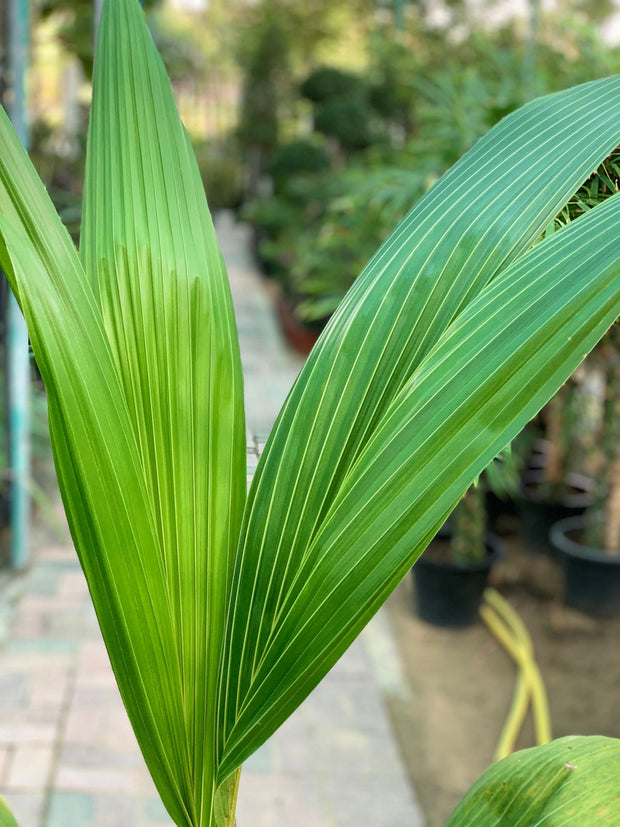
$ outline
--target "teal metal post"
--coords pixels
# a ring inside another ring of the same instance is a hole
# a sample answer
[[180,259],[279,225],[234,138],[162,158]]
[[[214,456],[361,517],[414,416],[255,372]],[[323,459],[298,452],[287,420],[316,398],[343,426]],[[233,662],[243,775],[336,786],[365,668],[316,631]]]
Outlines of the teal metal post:
[[103,4],[103,0],[93,0],[93,12],[94,26],[93,39],[94,49],[96,50],[98,35],[99,27],[101,16]]
[[538,94],[538,80],[536,70],[536,65],[540,23],[540,12],[541,0],[530,0],[529,5],[529,28],[527,40],[525,46],[523,61],[523,72],[524,94],[525,101],[530,100]]
[[407,0],[394,0],[394,31],[402,31],[405,27],[405,9],[407,4]]
[[[29,559],[29,529],[30,507],[29,489],[30,461],[30,370],[28,336],[25,321],[15,299],[11,294],[8,312],[8,374],[7,381],[10,404],[9,416],[10,428],[10,452],[12,487],[12,510],[11,514],[12,540],[11,562],[15,569],[25,568]],[[24,146],[28,146],[29,137],[27,124],[25,79],[29,41],[29,0],[8,0],[8,65],[11,93],[7,108],[15,129]]]

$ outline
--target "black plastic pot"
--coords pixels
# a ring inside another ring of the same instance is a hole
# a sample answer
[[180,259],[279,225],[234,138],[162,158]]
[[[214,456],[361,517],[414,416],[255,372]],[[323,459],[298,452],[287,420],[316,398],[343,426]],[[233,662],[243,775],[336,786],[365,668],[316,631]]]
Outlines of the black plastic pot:
[[518,520],[516,514],[516,507],[514,499],[510,496],[500,497],[490,490],[485,491],[485,503],[487,518],[487,523],[491,531],[495,534],[502,537],[507,535],[514,534],[517,530]]
[[417,614],[421,619],[433,625],[450,628],[462,628],[476,623],[483,592],[487,585],[491,567],[501,555],[500,539],[488,533],[486,540],[487,555],[484,560],[472,562],[458,562],[435,559],[426,551],[412,569],[414,585],[415,603]]
[[584,517],[572,517],[560,521],[551,528],[551,542],[563,564],[565,580],[565,605],[595,617],[606,618],[620,615],[620,554],[611,554],[599,549],[586,546],[579,541],[585,527]]
[[530,452],[525,461],[525,471],[539,471],[547,467],[549,461],[549,457],[553,448],[552,443],[548,440],[540,438],[534,441]]
[[559,501],[547,500],[541,493],[543,481],[543,469],[526,471],[523,477],[517,504],[517,512],[520,520],[522,538],[527,549],[533,552],[547,554],[553,553],[550,537],[551,527],[557,522],[566,518],[580,516],[592,504],[595,485],[591,479],[583,475],[572,473],[567,476],[568,493]]

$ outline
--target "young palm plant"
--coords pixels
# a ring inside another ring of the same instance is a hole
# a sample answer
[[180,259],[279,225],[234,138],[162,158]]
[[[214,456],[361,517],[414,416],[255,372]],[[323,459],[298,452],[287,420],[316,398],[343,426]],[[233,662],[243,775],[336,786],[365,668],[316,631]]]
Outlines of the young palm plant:
[[620,367],[620,320],[616,320],[599,345],[599,353],[602,358],[605,374],[605,392],[600,440],[602,459],[600,471],[600,490],[589,515],[590,520],[586,530],[588,543],[594,548],[603,549],[611,555],[620,555]]
[[0,261],[28,322],[33,349],[48,391],[54,457],[67,516],[127,711],[153,778],[172,819],[181,827],[224,827],[233,823],[239,766],[265,741],[320,681],[427,545],[472,481],[559,387],[618,315],[620,287],[620,199],[612,198],[534,247],[544,227],[620,139],[620,77],[599,81],[533,102],[500,123],[434,186],[371,259],[317,344],[277,420],[245,505],[244,430],[241,370],[230,294],[195,162],[137,0],[106,0],[96,61],[81,241],[78,255],[3,112],[0,116]]
[[[598,489],[592,505],[588,510],[586,524],[586,539],[589,546],[614,554],[620,554],[620,346],[620,318],[616,320],[592,353],[592,361],[602,370],[604,377],[603,409],[597,443],[600,454],[600,464],[598,478]],[[567,211],[569,220],[574,212],[587,210],[614,194],[620,192],[620,146],[618,146],[579,192]]]

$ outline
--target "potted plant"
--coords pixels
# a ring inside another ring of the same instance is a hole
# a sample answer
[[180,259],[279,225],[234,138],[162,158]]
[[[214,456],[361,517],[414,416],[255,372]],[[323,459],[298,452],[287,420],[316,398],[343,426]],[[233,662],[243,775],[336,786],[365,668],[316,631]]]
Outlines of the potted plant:
[[[565,380],[617,317],[620,294],[620,202],[610,199],[546,241],[533,244],[556,211],[620,138],[620,78],[608,78],[535,101],[494,127],[433,187],[374,256],[322,334],[279,415],[247,495],[242,373],[231,298],[198,171],[137,0],[105,0],[98,43],[79,256],[2,109],[0,113],[0,262],[25,315],[35,355],[48,392],[53,451],[68,521],[128,715],[162,801],[178,827],[232,827],[241,765],[316,687],[413,564],[471,483]],[[528,798],[529,812],[544,813],[547,788]],[[600,803],[591,788],[579,805],[589,815]],[[519,823],[513,806],[502,823]]]
[[[526,547],[533,551],[547,553],[556,549],[556,544],[550,540],[551,527],[561,520],[580,517],[594,504],[596,484],[591,477],[574,469],[583,465],[584,454],[580,432],[581,385],[585,376],[584,366],[580,367],[549,401],[543,412],[546,425],[546,439],[538,442],[537,463],[523,474],[518,501],[523,536]],[[563,209],[547,231],[551,233],[574,220],[618,191],[618,181],[620,166],[620,148],[616,148],[588,179]]]
[[552,551],[549,537],[552,525],[558,520],[582,514],[593,501],[594,482],[590,477],[574,470],[579,452],[578,447],[577,430],[574,426],[578,399],[578,382],[576,377],[571,377],[544,408],[545,438],[537,440],[535,450],[521,479],[517,500],[517,508],[520,520],[522,537],[526,548],[531,551],[546,554]]
[[551,531],[552,542],[563,563],[565,580],[565,602],[567,606],[601,618],[620,614],[620,324],[617,320],[597,349],[598,363],[602,364],[605,377],[603,410],[598,443],[601,451],[597,493],[594,501],[583,517],[566,518],[554,524]]
[[506,471],[507,463],[501,458],[492,463],[485,471],[480,481],[473,484],[465,493],[447,521],[412,569],[416,609],[419,617],[433,625],[456,628],[464,627],[476,623],[483,592],[487,585],[492,566],[501,557],[502,547],[500,539],[488,529],[485,489],[489,488],[499,495],[515,487],[516,475]]

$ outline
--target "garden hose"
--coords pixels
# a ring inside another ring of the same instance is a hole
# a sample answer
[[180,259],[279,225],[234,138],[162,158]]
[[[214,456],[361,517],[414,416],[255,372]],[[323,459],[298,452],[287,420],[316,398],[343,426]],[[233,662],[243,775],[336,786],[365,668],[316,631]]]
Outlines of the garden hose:
[[484,602],[480,609],[480,615],[490,630],[517,664],[519,670],[519,674],[509,714],[501,734],[495,754],[495,761],[505,757],[513,751],[531,699],[533,712],[537,745],[548,743],[552,739],[548,702],[543,680],[534,658],[533,646],[531,638],[522,620],[506,600],[495,589],[486,589],[484,595]]

